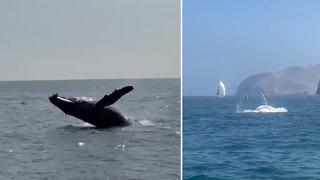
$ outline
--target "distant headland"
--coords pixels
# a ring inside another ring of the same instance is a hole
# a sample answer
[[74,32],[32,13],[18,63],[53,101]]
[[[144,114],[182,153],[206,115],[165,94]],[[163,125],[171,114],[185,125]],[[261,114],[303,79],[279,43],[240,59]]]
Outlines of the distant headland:
[[315,65],[301,66],[295,66],[291,67],[275,72],[271,72],[256,74],[250,76],[240,83],[237,90],[237,95],[258,95],[257,92],[261,92],[267,95],[307,95],[316,94],[317,89],[320,78],[320,64]]

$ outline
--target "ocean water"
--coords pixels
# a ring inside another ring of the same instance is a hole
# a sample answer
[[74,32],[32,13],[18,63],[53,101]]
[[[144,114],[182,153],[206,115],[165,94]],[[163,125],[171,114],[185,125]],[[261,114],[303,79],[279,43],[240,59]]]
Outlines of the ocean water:
[[[180,179],[180,79],[149,79],[147,80],[81,80],[59,81],[42,81],[0,82],[0,179],[72,179],[76,180],[89,179],[111,179]],[[91,97],[97,100],[116,89],[126,85],[131,85],[135,87],[134,91],[122,97],[114,106],[133,124],[125,127],[99,130],[73,117],[66,115],[48,101],[48,97],[56,92],[63,96]]]
[[183,175],[184,179],[192,180],[203,179],[228,179],[232,180],[237,179],[291,179],[320,179],[320,96],[280,96],[278,97],[267,97],[269,106],[278,107],[283,107],[287,109],[288,113],[239,113],[246,109],[254,109],[262,104],[260,97],[249,97],[248,102],[238,97],[227,97],[223,98],[211,97],[184,97],[183,102],[183,118],[184,122],[183,127]]

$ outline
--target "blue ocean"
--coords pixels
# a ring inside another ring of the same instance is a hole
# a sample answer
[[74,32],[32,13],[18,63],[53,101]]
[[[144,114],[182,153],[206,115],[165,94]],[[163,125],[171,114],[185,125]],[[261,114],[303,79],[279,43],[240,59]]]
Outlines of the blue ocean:
[[[0,179],[23,180],[27,179],[70,180],[90,180],[139,179],[180,179],[180,79],[144,79],[138,80],[126,79],[119,80],[78,80],[56,81],[32,81],[0,82]],[[64,113],[49,102],[48,97],[55,93],[65,96],[92,98],[97,100],[113,91],[127,85],[132,85],[135,89],[124,96],[112,106],[122,113],[130,121],[131,126],[117,127],[109,129],[97,129],[92,126]]]
[[[267,97],[268,105],[285,108],[289,112],[273,113],[255,113],[253,110],[263,103],[260,97],[250,97],[245,100],[241,97],[233,96],[221,98],[215,97],[190,97],[183,98],[183,129],[184,133],[183,138],[183,177],[188,180],[223,179],[229,180],[240,179],[300,179],[320,179],[320,96],[287,96]],[[250,110],[252,113],[242,113],[246,110]]]

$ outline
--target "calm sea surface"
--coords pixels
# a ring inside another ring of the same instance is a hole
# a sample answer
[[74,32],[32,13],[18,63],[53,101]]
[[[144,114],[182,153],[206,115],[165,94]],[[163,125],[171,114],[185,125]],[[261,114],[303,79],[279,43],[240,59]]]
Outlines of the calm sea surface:
[[[72,179],[76,180],[87,179],[152,179],[175,179],[180,178],[180,81],[176,79],[150,79],[148,80],[86,80],[50,81],[0,82],[0,179]],[[111,92],[115,89],[126,85],[131,85],[135,87],[134,91],[122,97],[114,106],[127,117],[132,124],[131,126],[101,130],[97,130],[77,119],[66,115],[48,101],[48,97],[56,92],[63,96],[90,97],[98,99]]]
[[274,113],[270,114],[254,113],[235,113],[247,109],[254,109],[261,104],[261,98],[257,97],[250,98],[245,102],[238,97],[227,97],[223,98],[209,97],[184,97],[183,103],[184,133],[183,137],[184,145],[184,162],[183,173],[184,179],[194,180],[199,179],[252,179],[256,180],[265,179],[320,179],[320,96],[290,96],[286,97],[267,97],[269,104],[275,107],[285,107],[289,111],[286,113]]

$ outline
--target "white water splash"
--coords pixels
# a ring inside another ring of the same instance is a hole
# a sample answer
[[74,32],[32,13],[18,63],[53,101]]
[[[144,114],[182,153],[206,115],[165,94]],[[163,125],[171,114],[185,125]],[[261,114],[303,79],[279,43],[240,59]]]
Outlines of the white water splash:
[[153,126],[155,125],[151,122],[147,120],[143,120],[139,121],[139,124],[143,126]]
[[246,95],[244,96],[242,96],[236,106],[236,113],[241,113],[242,111],[242,107],[244,102],[247,101],[248,101],[248,96]]
[[87,122],[84,123],[80,126],[85,127],[95,127],[95,126],[89,123],[85,123]]
[[262,96],[265,106],[266,105],[267,106],[268,105],[267,102],[265,95],[261,92],[258,93]]
[[82,142],[78,142],[79,147],[80,146],[82,146],[86,143]]
[[244,110],[243,113],[273,113],[288,112],[286,108],[282,107],[278,107],[276,108],[269,105],[262,105],[257,108],[258,109],[253,110],[247,109],[249,110]]
[[120,149],[125,150],[125,146],[126,148],[125,144],[120,144],[116,146],[115,149]]
[[[264,105],[261,105],[256,108],[256,109],[252,110],[248,109],[241,112],[243,113],[279,113],[288,112],[288,110],[284,107],[275,107],[268,105],[267,100],[265,96],[262,92],[259,92],[259,93],[263,99],[264,103]],[[239,108],[237,105],[237,113]]]
[[84,122],[84,123],[72,125],[72,126],[77,127],[95,127],[95,126],[89,123]]

